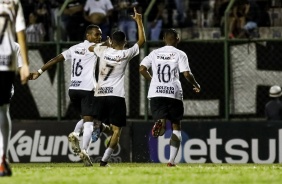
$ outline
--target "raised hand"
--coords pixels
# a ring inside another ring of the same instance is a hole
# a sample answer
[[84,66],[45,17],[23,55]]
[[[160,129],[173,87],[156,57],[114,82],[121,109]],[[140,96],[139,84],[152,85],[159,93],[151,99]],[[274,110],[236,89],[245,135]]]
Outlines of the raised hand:
[[130,16],[137,22],[138,21],[142,21],[142,15],[138,13],[135,7],[133,8],[134,12],[134,13],[135,14]]

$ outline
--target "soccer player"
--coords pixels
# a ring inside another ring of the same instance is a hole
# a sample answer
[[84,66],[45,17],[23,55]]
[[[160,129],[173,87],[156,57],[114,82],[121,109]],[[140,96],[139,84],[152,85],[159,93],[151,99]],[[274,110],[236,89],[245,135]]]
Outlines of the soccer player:
[[71,47],[46,63],[43,67],[36,72],[31,74],[30,79],[33,80],[37,79],[44,71],[49,69],[55,64],[59,62],[67,61],[71,61],[71,71],[71,81],[69,89],[69,96],[71,101],[80,113],[83,119],[83,141],[82,150],[80,149],[78,136],[81,131],[82,121],[79,121],[76,126],[74,131],[69,136],[69,140],[72,144],[72,148],[74,152],[79,154],[80,157],[83,161],[85,166],[92,166],[91,160],[87,152],[90,143],[93,130],[93,124],[92,109],[95,84],[94,73],[94,68],[97,61],[97,57],[94,53],[89,51],[89,47],[93,46],[96,43],[100,43],[102,38],[102,31],[98,26],[94,25],[89,25],[86,29],[85,38],[87,39],[83,42],[75,45]]
[[[153,138],[154,137],[162,136],[165,132],[165,128],[166,120],[170,120],[172,124],[172,133],[170,141],[170,157],[167,166],[175,166],[174,161],[181,143],[181,128],[180,121],[182,120],[184,111],[182,88],[179,78],[179,73],[183,73],[185,78],[194,86],[193,90],[198,93],[200,90],[200,85],[196,81],[190,69],[187,55],[182,51],[176,48],[180,40],[177,32],[173,29],[169,29],[164,33],[164,37],[163,39],[166,45],[153,51],[141,61],[139,70],[146,80],[151,81],[148,94],[148,98],[150,99],[150,105],[152,116],[155,122],[152,131]],[[147,70],[152,67],[152,76]]]
[[[125,70],[129,61],[134,57],[139,54],[139,48],[144,44],[145,40],[145,36],[144,29],[142,21],[142,15],[137,13],[134,7],[134,16],[131,17],[136,21],[138,28],[138,42],[128,49],[124,48],[126,44],[126,38],[125,33],[121,31],[117,31],[112,34],[111,47],[107,47],[99,46],[94,47],[94,51],[100,58],[100,66],[98,78],[98,82],[95,91],[94,104],[94,116],[99,121],[104,122],[111,127],[112,135],[104,154],[100,162],[100,166],[108,166],[107,162],[114,150],[118,146],[119,139],[121,132],[123,126],[126,126],[126,108],[125,99],[124,80],[124,76]],[[103,125],[101,128],[103,132],[107,131],[109,126]]]
[[11,126],[10,117],[8,111],[9,101],[10,103],[11,88],[15,77],[16,65],[16,61],[15,57],[16,53],[13,49],[13,45],[15,40],[15,35],[17,38],[20,46],[23,63],[20,71],[20,75],[22,84],[26,84],[29,74],[28,59],[26,42],[25,31],[26,27],[22,7],[20,1],[16,0],[1,0],[0,3],[0,84],[1,88],[0,109],[0,177],[5,176],[11,176],[12,173],[7,156],[8,156],[8,152],[9,138],[11,130]]

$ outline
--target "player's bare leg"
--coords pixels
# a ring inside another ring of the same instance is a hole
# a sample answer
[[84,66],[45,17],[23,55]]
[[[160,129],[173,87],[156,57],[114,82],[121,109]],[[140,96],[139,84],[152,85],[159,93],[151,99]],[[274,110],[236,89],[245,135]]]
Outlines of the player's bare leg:
[[108,145],[108,147],[105,151],[103,156],[100,162],[100,166],[103,167],[108,166],[108,161],[114,150],[117,146],[118,145],[121,132],[122,128],[120,127],[118,127],[114,125],[112,125],[112,129],[113,133]]

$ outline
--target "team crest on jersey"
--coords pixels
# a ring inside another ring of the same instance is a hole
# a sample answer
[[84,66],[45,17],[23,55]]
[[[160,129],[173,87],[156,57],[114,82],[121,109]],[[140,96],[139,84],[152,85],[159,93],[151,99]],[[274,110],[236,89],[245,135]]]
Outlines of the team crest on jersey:
[[84,48],[76,48],[75,53],[81,55],[85,55],[86,53],[86,49]]

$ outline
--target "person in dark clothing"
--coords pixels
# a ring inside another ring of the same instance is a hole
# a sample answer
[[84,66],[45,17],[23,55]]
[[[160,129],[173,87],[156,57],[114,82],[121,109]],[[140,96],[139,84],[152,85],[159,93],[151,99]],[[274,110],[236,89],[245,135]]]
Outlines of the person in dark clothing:
[[269,95],[271,98],[271,99],[265,106],[265,115],[268,121],[269,120],[281,120],[282,118],[282,103],[279,98],[282,94],[281,89],[281,87],[276,85],[274,86],[272,86],[269,91]]

